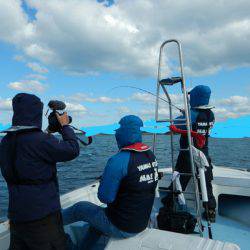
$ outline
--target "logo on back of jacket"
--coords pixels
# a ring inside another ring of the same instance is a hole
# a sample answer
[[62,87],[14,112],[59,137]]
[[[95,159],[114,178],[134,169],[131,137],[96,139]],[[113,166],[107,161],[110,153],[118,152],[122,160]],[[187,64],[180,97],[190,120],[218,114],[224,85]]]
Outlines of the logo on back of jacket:
[[198,122],[197,125],[197,132],[201,134],[206,135],[208,131],[208,134],[210,134],[210,132],[214,124],[214,121],[212,121],[208,123],[206,122]]
[[[139,182],[141,183],[146,182],[149,184],[153,182],[158,181],[158,164],[156,160],[154,162],[150,163],[148,163],[137,166],[137,168],[139,171],[141,173]],[[142,174],[145,170],[149,171],[149,169],[151,173],[147,174]]]

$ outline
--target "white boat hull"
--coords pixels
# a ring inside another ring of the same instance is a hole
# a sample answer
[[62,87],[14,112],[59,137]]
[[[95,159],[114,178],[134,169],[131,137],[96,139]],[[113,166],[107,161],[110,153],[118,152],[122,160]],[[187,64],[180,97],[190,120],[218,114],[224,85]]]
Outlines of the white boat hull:
[[[244,250],[249,249],[250,243],[250,231],[249,218],[245,217],[244,211],[250,211],[250,203],[248,202],[243,206],[237,206],[237,204],[230,204],[223,208],[220,198],[223,195],[242,196],[249,200],[250,194],[250,172],[222,167],[214,167],[214,180],[213,184],[215,196],[218,202],[219,212],[221,205],[225,217],[218,215],[216,224],[212,224],[214,240],[211,240],[191,235],[186,235],[163,231],[155,229],[148,229],[135,237],[130,239],[122,240],[110,239],[106,249],[112,250],[117,249],[123,250],[128,249],[177,249],[225,249],[239,249],[239,247]],[[63,208],[70,206],[79,201],[89,201],[99,205],[104,205],[97,199],[98,182],[94,183],[61,196],[61,203]],[[82,235],[83,229],[87,227],[82,221],[65,227],[65,231],[71,235],[73,241],[77,242]],[[0,250],[7,250],[9,245],[9,239],[8,222],[0,224]],[[159,187],[166,187],[170,179],[171,169],[163,169],[164,177],[159,183]],[[155,217],[155,213],[159,210],[161,197],[156,197],[154,207],[152,211],[152,217]],[[161,191],[159,195],[165,195]],[[242,208],[246,209],[242,212]]]

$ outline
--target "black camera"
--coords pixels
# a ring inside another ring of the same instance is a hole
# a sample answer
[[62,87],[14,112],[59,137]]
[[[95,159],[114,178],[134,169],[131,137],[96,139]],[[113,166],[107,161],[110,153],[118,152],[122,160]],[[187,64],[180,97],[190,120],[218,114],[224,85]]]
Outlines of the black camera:
[[[58,111],[62,111],[66,108],[66,104],[64,102],[56,100],[52,100],[48,103],[48,107],[53,111],[49,114],[48,119],[48,125],[49,123],[47,130],[51,133],[59,132],[61,130],[61,126],[56,116],[56,114],[63,115]],[[73,122],[72,121],[72,117],[70,115],[69,117],[69,123]]]
[[[61,129],[62,128],[57,118],[56,114],[61,115],[63,114],[59,112],[65,110],[66,106],[66,105],[64,102],[56,100],[51,100],[48,104],[49,109],[53,110],[52,111],[49,115],[48,118],[48,122],[49,124],[47,130],[50,134],[51,133],[59,132]],[[88,136],[87,138],[87,142],[83,141],[83,139],[82,139],[77,136],[76,137],[77,139],[82,145],[87,146],[91,144],[93,140],[91,136]],[[79,132],[83,135],[86,135],[86,132],[82,130],[71,125],[69,126],[74,130]],[[69,125],[72,121],[72,117],[70,116],[68,116],[69,120]],[[47,117],[47,114],[49,110],[48,110],[46,114]]]

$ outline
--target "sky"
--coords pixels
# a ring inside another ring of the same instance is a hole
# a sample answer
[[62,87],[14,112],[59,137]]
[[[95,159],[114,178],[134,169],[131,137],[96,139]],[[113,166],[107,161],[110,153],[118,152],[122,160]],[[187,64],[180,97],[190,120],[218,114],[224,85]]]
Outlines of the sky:
[[[232,1],[213,1],[185,0],[179,1],[161,0],[157,1],[143,0],[98,1],[92,0],[0,0],[0,125],[7,126],[11,121],[12,112],[11,101],[14,95],[20,92],[26,92],[38,95],[46,105],[51,98],[66,101],[68,113],[72,114],[74,125],[82,127],[102,126],[115,123],[123,116],[129,114],[139,115],[144,121],[153,120],[155,97],[138,90],[119,86],[130,85],[156,93],[157,63],[160,45],[165,40],[175,38],[182,42],[184,61],[184,69],[188,90],[199,84],[209,85],[212,89],[211,104],[215,106],[214,110],[218,123],[248,118],[250,114],[250,0]],[[164,53],[164,66],[162,72],[162,77],[176,76],[176,52],[171,45]],[[170,89],[171,97],[174,103],[181,108],[182,104],[180,88],[176,86]],[[162,118],[168,116],[168,106],[164,103],[160,103],[160,114]],[[174,114],[178,116],[178,111],[174,109]]]

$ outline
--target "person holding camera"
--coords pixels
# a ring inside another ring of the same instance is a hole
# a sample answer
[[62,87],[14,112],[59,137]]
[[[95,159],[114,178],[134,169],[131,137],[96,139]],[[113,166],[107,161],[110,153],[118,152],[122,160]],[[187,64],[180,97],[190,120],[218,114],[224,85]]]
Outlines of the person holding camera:
[[24,93],[20,93],[15,96],[12,101],[13,110],[12,127],[7,131],[0,144],[0,164],[2,174],[7,183],[9,195],[8,217],[10,222],[10,250],[23,250],[30,249],[34,250],[67,249],[66,244],[67,242],[63,227],[57,175],[56,163],[69,161],[75,159],[79,154],[79,145],[74,132],[68,124],[70,123],[67,113],[60,115],[56,113],[60,129],[58,132],[63,136],[61,140],[52,135],[42,131],[43,104],[37,96]]

